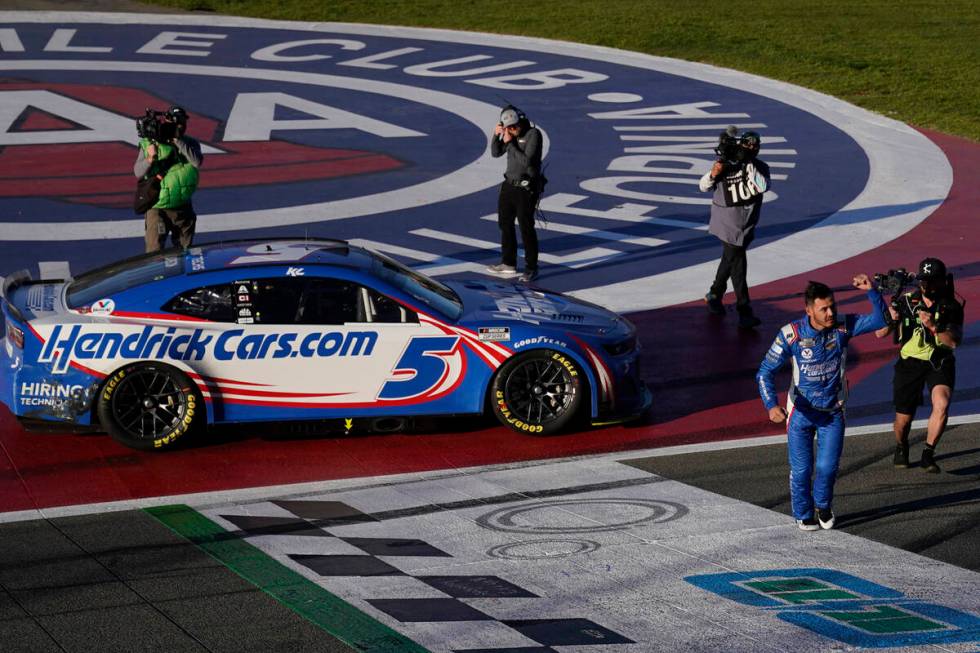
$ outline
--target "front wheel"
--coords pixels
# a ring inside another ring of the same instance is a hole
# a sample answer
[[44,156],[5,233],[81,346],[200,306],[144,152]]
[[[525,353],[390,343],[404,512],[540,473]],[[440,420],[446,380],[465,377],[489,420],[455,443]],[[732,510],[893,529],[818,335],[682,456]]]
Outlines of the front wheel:
[[172,448],[179,439],[191,432],[200,420],[203,404],[195,385],[183,372],[170,366],[152,363],[136,363],[117,370],[106,380],[99,398],[97,412],[102,425],[115,440],[129,447],[141,450],[159,450]]
[[515,431],[523,433],[550,434],[557,432],[569,424],[579,411],[587,384],[582,371],[574,360],[554,350],[535,350],[517,356],[507,361],[500,369],[494,379],[491,389],[491,401],[494,413],[501,422]]

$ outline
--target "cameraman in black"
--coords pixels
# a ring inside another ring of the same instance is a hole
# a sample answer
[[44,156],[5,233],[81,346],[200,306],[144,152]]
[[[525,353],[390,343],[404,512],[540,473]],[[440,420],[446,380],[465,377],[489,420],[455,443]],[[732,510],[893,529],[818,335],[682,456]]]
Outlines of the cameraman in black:
[[739,328],[751,329],[762,323],[752,312],[746,278],[747,274],[747,249],[754,237],[755,228],[760,216],[763,195],[770,187],[770,174],[768,165],[757,157],[761,144],[760,134],[753,131],[746,131],[738,137],[736,127],[731,127],[720,136],[719,146],[715,150],[718,157],[710,171],[701,178],[699,187],[702,192],[713,191],[709,231],[723,242],[723,250],[714,281],[705,297],[708,310],[714,315],[725,315],[725,309],[722,302],[730,278],[736,298],[736,309],[739,316]]
[[186,135],[188,115],[182,107],[173,105],[164,113],[147,110],[147,116],[137,122],[140,134],[139,151],[133,170],[137,178],[155,177],[159,183],[159,198],[145,214],[145,252],[164,250],[169,233],[173,245],[186,248],[191,245],[195,231],[197,217],[190,200],[197,187],[199,176],[198,170],[202,164],[203,158],[200,143],[195,139]]
[[925,386],[929,386],[932,408],[928,422],[926,442],[920,464],[924,471],[935,474],[941,471],[934,459],[935,448],[946,426],[950,401],[955,384],[955,364],[954,349],[961,343],[964,317],[963,306],[956,300],[952,280],[943,262],[937,258],[926,258],[920,263],[916,277],[920,289],[894,296],[890,306],[891,324],[876,332],[877,337],[883,337],[897,329],[897,342],[902,346],[894,368],[893,397],[896,413],[894,428],[896,448],[893,460],[895,467],[906,468],[910,465],[908,438],[917,407],[922,403],[922,393]]
[[487,270],[494,274],[511,277],[517,275],[517,241],[514,223],[516,218],[525,252],[525,267],[519,281],[529,283],[538,277],[538,241],[534,224],[538,201],[543,190],[545,179],[541,172],[543,138],[540,130],[532,126],[526,115],[515,107],[508,105],[501,112],[499,121],[491,135],[491,155],[496,158],[507,154],[507,164],[498,199],[498,223],[501,233],[501,263],[488,266]]

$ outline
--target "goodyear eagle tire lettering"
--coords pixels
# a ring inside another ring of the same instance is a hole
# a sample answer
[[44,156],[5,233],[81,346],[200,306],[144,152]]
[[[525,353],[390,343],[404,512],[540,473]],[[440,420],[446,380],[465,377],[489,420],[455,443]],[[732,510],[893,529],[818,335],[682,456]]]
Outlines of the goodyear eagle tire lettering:
[[97,406],[97,414],[104,429],[118,442],[134,449],[149,451],[173,448],[178,441],[195,431],[201,420],[202,399],[195,385],[182,371],[170,366],[154,363],[136,363],[117,370],[105,381]]
[[575,361],[555,351],[543,349],[526,352],[509,359],[498,371],[491,386],[491,403],[493,411],[500,422],[518,433],[549,435],[560,431],[573,421],[582,408],[586,388],[581,371]]

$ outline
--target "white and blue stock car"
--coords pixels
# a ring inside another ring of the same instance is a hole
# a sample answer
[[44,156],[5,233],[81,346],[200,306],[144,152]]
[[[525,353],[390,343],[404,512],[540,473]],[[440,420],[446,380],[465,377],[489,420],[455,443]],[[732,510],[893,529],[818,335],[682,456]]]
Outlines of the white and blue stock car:
[[138,256],[84,274],[76,278],[34,280],[24,271],[3,278],[1,300],[6,332],[0,352],[0,399],[22,420],[101,426],[120,442],[137,449],[168,449],[202,424],[295,420],[376,420],[428,415],[479,414],[489,407],[501,421],[518,432],[550,434],[580,418],[609,422],[643,412],[651,398],[638,373],[639,348],[633,324],[608,310],[561,295],[510,283],[476,280],[437,282],[379,254],[336,240],[252,240],[211,244]]

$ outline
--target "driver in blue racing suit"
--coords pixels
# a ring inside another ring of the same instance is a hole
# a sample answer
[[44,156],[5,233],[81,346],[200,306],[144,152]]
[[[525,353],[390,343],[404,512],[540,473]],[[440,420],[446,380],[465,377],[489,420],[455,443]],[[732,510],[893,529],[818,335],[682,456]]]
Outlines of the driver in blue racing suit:
[[[838,315],[832,289],[824,284],[810,281],[805,292],[806,316],[782,327],[762,362],[756,377],[760,394],[771,421],[777,424],[787,420],[788,446],[792,509],[799,528],[805,530],[831,529],[835,523],[832,509],[833,491],[842,449],[845,424],[844,411],[847,389],[845,376],[846,348],[851,337],[875,331],[884,326],[887,305],[866,274],[859,274],[852,279],[855,287],[866,291],[874,310],[866,315]],[[786,410],[778,405],[773,379],[775,372],[790,360],[794,363]],[[816,473],[811,487],[814,465],[813,438],[817,438]]]

